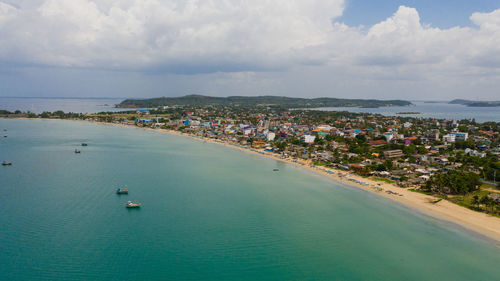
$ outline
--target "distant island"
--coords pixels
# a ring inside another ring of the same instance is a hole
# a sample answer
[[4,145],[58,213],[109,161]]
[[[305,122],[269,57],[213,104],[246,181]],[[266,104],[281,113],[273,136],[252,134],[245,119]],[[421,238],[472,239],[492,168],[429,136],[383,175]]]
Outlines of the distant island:
[[460,99],[456,99],[451,101],[450,100],[449,104],[458,104],[465,105],[469,107],[499,107],[500,105],[500,101],[475,101]]
[[421,112],[398,112],[395,114],[406,115],[412,115],[421,114]]
[[127,99],[116,105],[119,108],[149,108],[162,106],[185,105],[189,106],[200,105],[208,105],[221,106],[221,105],[246,107],[251,106],[263,106],[285,108],[307,108],[330,107],[356,107],[373,108],[389,106],[407,106],[413,103],[403,100],[387,100],[365,99],[350,99],[324,98],[295,98],[280,96],[241,96],[215,97],[199,95],[187,95],[180,97],[163,97],[147,99]]

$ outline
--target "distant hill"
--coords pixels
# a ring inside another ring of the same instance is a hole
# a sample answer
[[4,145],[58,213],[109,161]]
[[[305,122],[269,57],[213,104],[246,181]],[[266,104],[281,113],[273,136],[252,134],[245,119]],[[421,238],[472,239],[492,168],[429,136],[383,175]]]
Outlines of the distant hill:
[[348,99],[326,98],[314,98],[310,99],[304,98],[295,98],[279,96],[241,96],[219,97],[214,97],[199,95],[188,95],[180,97],[165,97],[146,99],[126,99],[116,106],[120,108],[148,108],[161,106],[182,105],[229,105],[250,106],[266,106],[286,108],[306,108],[329,107],[366,107],[373,108],[387,106],[404,106],[411,105],[411,102],[400,100],[386,100],[364,99]]
[[460,99],[456,99],[451,101],[450,100],[449,104],[460,104],[465,105],[471,107],[499,107],[500,105],[500,101],[475,101]]

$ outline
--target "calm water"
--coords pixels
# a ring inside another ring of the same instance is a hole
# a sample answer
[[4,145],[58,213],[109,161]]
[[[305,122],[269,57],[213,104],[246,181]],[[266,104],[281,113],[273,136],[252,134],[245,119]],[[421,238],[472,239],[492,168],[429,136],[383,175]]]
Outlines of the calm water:
[[[391,107],[369,108],[346,107],[328,108],[321,108],[321,110],[334,111],[344,111],[355,112],[376,113],[388,116],[401,116],[425,118],[452,119],[458,120],[475,118],[476,122],[482,122],[491,121],[500,122],[500,107],[468,107],[463,105],[453,104],[449,104],[444,102],[436,103],[427,103],[419,101],[411,101],[416,106],[399,106]],[[400,115],[399,112],[420,112],[420,114],[408,114]]]
[[119,111],[124,109],[114,108],[114,105],[119,103],[124,99],[98,98],[24,98],[0,97],[0,109],[12,111],[18,110],[25,111],[30,111],[36,113],[41,113],[45,111],[51,112],[61,110],[65,112],[86,113],[94,113],[106,111]]
[[[386,199],[339,183],[293,166],[229,148],[180,137],[142,130],[68,121],[18,120],[0,119],[0,129],[7,128],[8,138],[0,138],[0,161],[7,160],[14,162],[13,166],[0,166],[0,280],[497,280],[500,275],[500,247],[492,242],[484,240],[454,226],[410,211]],[[128,200],[141,201],[144,207],[138,210],[127,210],[123,204]],[[113,193],[117,185],[128,185],[131,194],[119,196]],[[81,155],[73,152],[76,146],[82,150]],[[83,141],[89,142],[89,147],[78,146]]]
[[[430,103],[418,102],[412,101],[415,106],[405,107],[391,107],[369,108],[346,107],[328,108],[322,108],[320,110],[377,113],[389,116],[397,116],[399,112],[419,112],[422,114],[410,115],[399,115],[403,116],[425,118],[456,119],[458,120],[475,118],[477,122],[482,122],[491,121],[500,122],[500,107],[481,108],[445,103]],[[116,104],[120,103],[123,99],[103,99],[81,98],[77,99],[65,98],[10,98],[0,97],[0,109],[12,111],[18,110],[25,111],[31,111],[36,113],[40,113],[44,111],[53,111],[62,110],[66,112],[91,113],[106,111],[123,111],[124,109],[112,107]]]

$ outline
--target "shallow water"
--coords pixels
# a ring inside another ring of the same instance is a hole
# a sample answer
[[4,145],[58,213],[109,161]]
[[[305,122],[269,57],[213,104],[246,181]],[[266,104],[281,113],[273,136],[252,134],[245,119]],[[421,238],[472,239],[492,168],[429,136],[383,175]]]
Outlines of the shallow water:
[[[0,161],[13,161],[13,166],[0,166],[0,280],[312,280],[496,280],[500,274],[500,248],[494,244],[454,226],[417,213],[386,199],[285,163],[218,145],[162,133],[82,122],[38,120],[0,120],[0,129],[7,128],[8,138],[0,138]],[[128,210],[123,206],[127,200],[140,201],[143,205],[142,209]],[[113,192],[118,185],[128,185],[129,195],[117,195]],[[75,147],[82,150],[81,154],[74,154]],[[80,142],[88,142],[89,146],[81,147]]]

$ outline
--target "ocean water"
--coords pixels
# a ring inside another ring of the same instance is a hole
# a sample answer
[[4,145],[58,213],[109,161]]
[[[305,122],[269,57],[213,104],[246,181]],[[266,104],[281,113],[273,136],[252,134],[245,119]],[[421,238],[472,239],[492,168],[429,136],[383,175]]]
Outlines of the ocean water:
[[[402,116],[424,118],[454,119],[458,120],[475,118],[476,122],[482,122],[491,121],[500,122],[500,107],[467,107],[463,105],[449,104],[445,102],[435,103],[427,103],[420,101],[411,101],[415,106],[395,107],[365,108],[351,107],[319,108],[318,110],[359,112],[370,113],[376,113],[388,116]],[[26,98],[0,97],[0,109],[12,111],[18,110],[39,113],[46,111],[54,111],[61,110],[65,112],[90,113],[95,113],[105,111],[122,111],[128,109],[114,108],[114,104],[118,104],[124,99],[114,98],[105,99],[89,98]],[[400,115],[399,112],[420,112],[421,114],[409,114]]]
[[[342,111],[372,113],[376,113],[388,116],[400,116],[424,118],[453,119],[457,120],[474,118],[478,122],[485,122],[489,121],[500,122],[500,107],[468,107],[464,105],[454,104],[449,104],[446,102],[428,103],[420,101],[412,101],[413,106],[400,106],[388,107],[370,108],[348,107],[336,107],[320,108],[320,110],[333,111]],[[420,112],[420,114],[397,114],[401,112]]]
[[26,98],[4,97],[0,97],[0,110],[6,110],[14,112],[15,110],[28,111],[36,113],[41,113],[45,111],[51,112],[61,110],[65,112],[86,113],[91,113],[117,111],[124,110],[119,108],[114,108],[114,105],[119,103],[124,99],[108,98]]
[[[13,161],[13,166],[0,166],[0,280],[371,280],[497,280],[500,275],[500,245],[451,224],[425,216],[386,199],[285,163],[229,148],[183,137],[138,129],[115,127],[84,122],[39,120],[0,120],[0,130],[6,127],[8,138],[0,138],[0,161]],[[143,203],[143,208],[130,210],[123,207],[127,199]],[[116,195],[113,190],[120,185],[128,185],[129,195]],[[81,147],[80,142],[89,142],[88,147]],[[74,154],[75,147],[81,149],[81,154]]]

